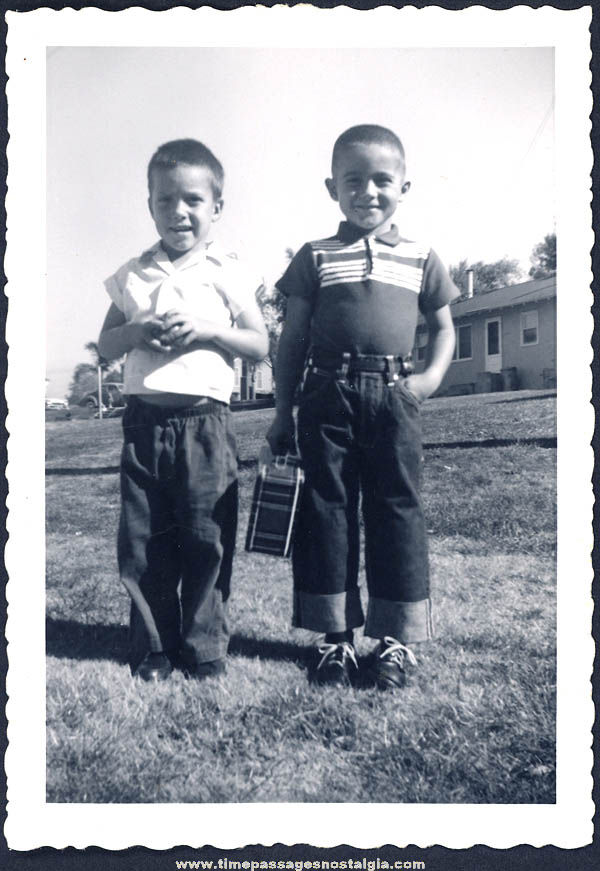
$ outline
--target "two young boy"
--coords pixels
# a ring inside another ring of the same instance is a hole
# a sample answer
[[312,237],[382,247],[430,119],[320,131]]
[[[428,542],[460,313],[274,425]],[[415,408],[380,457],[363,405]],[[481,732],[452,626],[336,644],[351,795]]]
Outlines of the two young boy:
[[[425,527],[419,494],[421,455],[419,404],[439,386],[453,354],[454,334],[448,303],[459,294],[433,250],[402,238],[391,219],[408,188],[402,143],[391,131],[372,124],[348,129],[335,143],[327,190],[346,218],[335,236],[304,244],[277,285],[289,300],[277,358],[277,409],[267,438],[274,453],[296,446],[292,399],[304,372],[297,426],[298,443],[305,471],[305,487],[293,550],[294,600],[293,625],[326,634],[314,675],[321,684],[351,684],[358,669],[352,631],[364,623],[358,588],[359,537],[358,508],[362,492],[369,605],[364,634],[379,640],[368,668],[373,681],[381,690],[405,684],[405,658],[415,661],[407,645],[432,637]],[[234,355],[259,360],[267,351],[266,334],[254,298],[257,285],[207,238],[221,211],[222,168],[202,145],[185,140],[161,146],[149,165],[149,206],[162,242],[124,266],[106,284],[113,302],[101,332],[99,351],[109,359],[127,353],[124,391],[130,395],[123,423],[125,438],[121,470],[122,507],[118,546],[120,575],[131,595],[131,669],[146,680],[164,680],[181,658],[188,674],[199,677],[223,672],[228,636],[226,615],[237,510],[235,452],[227,405]],[[410,357],[419,309],[430,332],[424,372],[411,375]]]

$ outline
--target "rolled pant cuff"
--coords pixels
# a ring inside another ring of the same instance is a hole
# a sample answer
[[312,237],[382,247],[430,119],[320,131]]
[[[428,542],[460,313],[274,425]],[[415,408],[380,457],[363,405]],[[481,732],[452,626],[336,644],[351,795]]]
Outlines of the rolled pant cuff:
[[294,591],[294,603],[292,621],[292,626],[318,632],[330,633],[335,632],[342,632],[362,626],[364,622],[364,616],[361,604],[359,590],[357,588],[352,590],[340,593],[316,595],[298,591]]
[[371,598],[369,602],[364,635],[373,638],[382,638],[389,636],[405,644],[430,640],[433,636],[433,627],[431,611],[431,602],[429,598],[414,602],[399,602],[381,599]]

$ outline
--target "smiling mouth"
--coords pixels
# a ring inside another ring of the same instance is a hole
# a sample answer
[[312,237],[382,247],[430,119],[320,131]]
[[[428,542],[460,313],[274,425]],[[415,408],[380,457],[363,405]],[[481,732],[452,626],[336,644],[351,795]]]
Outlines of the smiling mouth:
[[177,227],[172,227],[170,228],[172,232],[178,233],[182,233],[191,232],[193,228],[186,226],[179,226]]

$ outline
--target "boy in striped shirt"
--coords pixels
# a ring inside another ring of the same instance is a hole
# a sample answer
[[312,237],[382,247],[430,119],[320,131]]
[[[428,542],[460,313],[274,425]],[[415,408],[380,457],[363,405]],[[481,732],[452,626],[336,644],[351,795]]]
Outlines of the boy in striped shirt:
[[[305,470],[305,488],[296,531],[293,555],[294,593],[293,625],[325,634],[314,676],[318,683],[349,685],[357,674],[358,667],[352,631],[365,623],[364,634],[379,641],[368,664],[368,676],[381,689],[401,687],[405,682],[405,661],[416,662],[408,644],[429,640],[432,634],[426,531],[420,495],[422,453],[419,404],[438,388],[452,359],[455,338],[449,304],[459,293],[433,249],[402,237],[392,220],[397,207],[408,191],[403,144],[392,131],[376,125],[359,125],[344,132],[335,143],[327,190],[346,218],[334,236],[304,244],[276,286],[287,298],[287,313],[277,357],[277,412],[267,437],[274,453],[294,446],[293,396],[305,370],[297,422],[297,439]],[[425,371],[413,375],[410,360],[419,310],[426,320],[429,335]],[[360,493],[365,531],[365,559],[369,603],[365,622],[358,587]]]

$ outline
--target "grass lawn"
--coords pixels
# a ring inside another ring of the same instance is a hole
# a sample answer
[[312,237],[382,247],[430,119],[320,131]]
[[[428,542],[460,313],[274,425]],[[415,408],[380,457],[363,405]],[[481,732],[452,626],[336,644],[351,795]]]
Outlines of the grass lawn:
[[[288,561],[244,552],[243,545],[255,472],[253,465],[273,410],[242,412],[235,416],[241,464],[241,516],[230,613],[233,630],[228,677],[195,684],[179,675],[156,687],[132,679],[124,662],[128,600],[118,581],[114,546],[119,503],[117,470],[120,450],[120,420],[76,420],[47,423],[47,765],[48,802],[389,802],[535,803],[555,801],[555,397],[547,392],[521,392],[429,400],[423,408],[425,450],[424,495],[429,526],[436,641],[415,647],[419,662],[405,691],[389,695],[373,689],[329,689],[307,684],[306,672],[314,641],[307,633],[290,630],[291,568]],[[357,647],[364,656],[373,644],[359,637]]]

